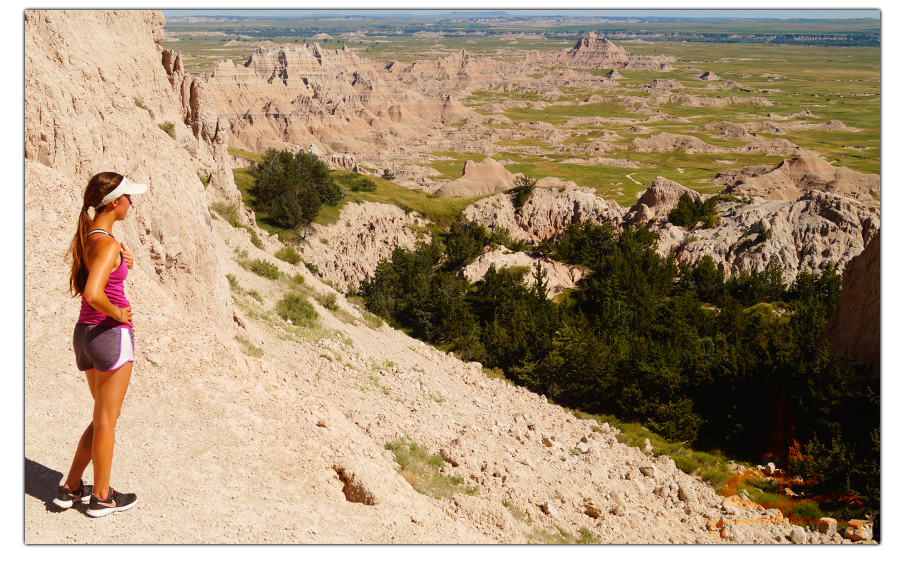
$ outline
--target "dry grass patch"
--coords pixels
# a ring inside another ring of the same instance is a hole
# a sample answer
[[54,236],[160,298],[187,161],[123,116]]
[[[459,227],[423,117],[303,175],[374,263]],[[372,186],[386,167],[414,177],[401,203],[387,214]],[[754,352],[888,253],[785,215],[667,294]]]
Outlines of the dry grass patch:
[[441,455],[429,454],[425,447],[412,441],[407,436],[397,440],[387,443],[385,447],[393,453],[395,460],[400,466],[399,473],[417,492],[439,499],[458,493],[474,496],[478,494],[478,486],[465,486],[462,476],[447,476],[440,471],[447,465]]

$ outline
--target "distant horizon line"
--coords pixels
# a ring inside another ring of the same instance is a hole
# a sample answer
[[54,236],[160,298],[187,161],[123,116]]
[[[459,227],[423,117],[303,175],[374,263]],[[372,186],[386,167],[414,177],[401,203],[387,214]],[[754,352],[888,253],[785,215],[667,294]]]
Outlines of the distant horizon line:
[[785,21],[830,19],[845,20],[881,20],[880,10],[817,10],[813,9],[773,10],[769,9],[751,10],[717,10],[697,9],[667,10],[636,9],[628,10],[562,10],[558,11],[542,10],[483,10],[462,8],[455,10],[373,9],[334,8],[326,10],[317,9],[303,10],[268,9],[246,10],[237,10],[222,9],[218,10],[168,9],[160,10],[167,18],[190,17],[227,17],[260,19],[271,18],[346,16],[348,11],[357,16],[375,17],[389,15],[425,18],[430,18],[483,13],[492,17],[496,14],[519,18],[550,17],[639,19],[646,18],[721,20],[766,20]]

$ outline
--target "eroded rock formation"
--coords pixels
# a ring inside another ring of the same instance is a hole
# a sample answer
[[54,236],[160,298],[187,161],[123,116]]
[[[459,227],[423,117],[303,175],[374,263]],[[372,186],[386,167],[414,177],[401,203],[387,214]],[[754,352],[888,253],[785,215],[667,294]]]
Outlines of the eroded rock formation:
[[526,58],[526,62],[546,64],[559,64],[581,68],[607,68],[611,67],[638,70],[650,70],[660,72],[666,72],[674,69],[670,63],[676,60],[671,57],[634,55],[604,38],[598,36],[591,31],[580,38],[572,49],[548,53],[530,53]]
[[480,164],[470,160],[465,161],[462,177],[445,184],[434,193],[444,197],[452,197],[456,196],[469,197],[488,194],[514,187],[514,175],[507,171],[504,166],[487,156]]
[[397,247],[412,249],[419,240],[427,241],[431,238],[424,229],[425,221],[392,205],[372,202],[357,203],[349,202],[342,209],[337,221],[330,225],[313,225],[311,233],[306,236],[306,243],[299,248],[304,260],[317,268],[319,277],[332,283],[334,287],[343,292],[357,288],[361,280],[375,273],[375,268],[382,259],[390,259],[393,249]]
[[611,222],[618,225],[625,210],[613,200],[605,200],[585,191],[569,189],[543,189],[539,188],[534,190],[525,205],[517,211],[513,202],[514,194],[498,194],[478,200],[463,211],[467,219],[479,222],[492,231],[498,228],[509,229],[511,239],[531,241],[549,240],[573,222],[583,222],[592,221],[596,223]]
[[836,167],[811,152],[803,151],[798,157],[785,160],[778,166],[761,166],[757,165],[741,169],[731,169],[718,174],[715,181],[725,186],[725,192],[734,195],[752,195],[771,200],[787,200],[795,198],[809,191],[825,191],[857,199],[862,202],[873,205],[878,204],[874,196],[880,195],[880,177],[876,174],[864,174],[845,167]]
[[768,201],[757,199],[748,204],[744,201],[721,201],[716,205],[721,218],[716,227],[689,229],[675,226],[668,222],[668,215],[683,194],[688,193],[694,198],[709,198],[659,176],[623,219],[629,224],[646,223],[659,234],[659,252],[665,255],[673,251],[679,262],[692,264],[709,254],[725,276],[763,270],[776,256],[783,265],[785,279],[790,283],[804,268],[817,271],[829,260],[839,272],[875,237],[880,228],[880,213],[851,198],[819,191],[811,191],[799,198],[787,201]]
[[208,82],[208,88],[216,110],[230,119],[233,133],[232,145],[258,152],[270,148],[294,150],[314,142],[326,153],[350,153],[360,157],[383,150],[395,150],[411,139],[428,137],[430,133],[441,129],[441,124],[463,121],[473,114],[452,97],[423,95],[394,80],[385,81],[382,75],[385,71],[347,49],[326,50],[316,43],[297,47],[289,45],[271,49],[258,48],[245,65],[235,65],[229,60],[218,64]]

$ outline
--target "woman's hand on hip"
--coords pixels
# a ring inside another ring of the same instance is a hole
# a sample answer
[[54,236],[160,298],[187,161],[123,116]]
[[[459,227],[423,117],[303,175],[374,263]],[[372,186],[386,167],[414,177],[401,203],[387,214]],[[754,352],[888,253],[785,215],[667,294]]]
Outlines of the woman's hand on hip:
[[132,324],[132,306],[125,307],[120,307],[122,314],[118,321],[128,324]]

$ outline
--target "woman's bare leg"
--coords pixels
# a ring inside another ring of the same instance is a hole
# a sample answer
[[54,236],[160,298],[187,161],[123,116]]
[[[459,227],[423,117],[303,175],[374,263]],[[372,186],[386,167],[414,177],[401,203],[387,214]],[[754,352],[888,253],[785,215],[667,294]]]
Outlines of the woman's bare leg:
[[115,371],[105,372],[96,372],[94,378],[94,397],[95,401],[93,419],[93,435],[91,451],[91,458],[94,468],[94,495],[102,500],[107,498],[108,493],[112,459],[115,439],[115,429],[131,376],[133,363],[129,362]]
[[[88,426],[80,438],[72,464],[65,483],[69,490],[75,491],[79,486],[84,472],[91,460],[91,453],[93,437],[93,420]],[[89,386],[92,397],[95,397],[95,373],[94,369],[88,369],[85,373]]]

